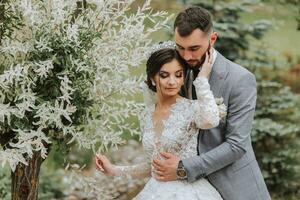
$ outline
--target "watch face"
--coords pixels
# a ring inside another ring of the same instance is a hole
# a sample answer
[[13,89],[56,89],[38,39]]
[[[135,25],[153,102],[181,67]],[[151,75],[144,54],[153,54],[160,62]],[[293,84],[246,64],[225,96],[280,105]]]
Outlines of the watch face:
[[187,175],[186,171],[182,169],[177,171],[179,172],[177,173],[179,177],[186,177]]

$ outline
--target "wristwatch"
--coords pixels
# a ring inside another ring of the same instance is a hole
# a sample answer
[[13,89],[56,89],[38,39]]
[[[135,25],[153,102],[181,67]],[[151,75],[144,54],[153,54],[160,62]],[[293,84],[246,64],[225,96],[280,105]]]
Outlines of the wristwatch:
[[187,178],[187,173],[186,169],[185,169],[183,164],[181,160],[180,160],[178,164],[177,173],[177,178],[180,180],[186,180]]

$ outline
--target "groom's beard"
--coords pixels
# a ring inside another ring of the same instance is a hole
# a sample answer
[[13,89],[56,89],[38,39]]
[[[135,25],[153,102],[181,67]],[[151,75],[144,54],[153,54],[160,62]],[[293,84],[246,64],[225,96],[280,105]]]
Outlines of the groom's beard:
[[209,43],[209,45],[206,51],[202,57],[200,59],[196,60],[188,60],[187,62],[190,66],[192,68],[197,69],[201,69],[202,66],[205,61],[206,56],[206,52],[208,52],[208,54],[211,47],[211,43]]
[[191,68],[196,69],[197,69],[201,68],[205,60],[206,56],[205,53],[201,58],[202,59],[196,60],[188,60],[187,62]]
[[206,54],[204,54],[199,61],[197,65],[197,68],[202,67],[203,63],[205,62]]

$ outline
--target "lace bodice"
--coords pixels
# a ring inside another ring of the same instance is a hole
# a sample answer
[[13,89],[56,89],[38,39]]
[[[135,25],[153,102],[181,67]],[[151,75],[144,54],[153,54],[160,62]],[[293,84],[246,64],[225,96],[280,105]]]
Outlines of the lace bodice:
[[139,117],[142,136],[142,141],[144,149],[147,155],[147,161],[138,165],[130,166],[118,166],[120,176],[121,175],[131,176],[137,178],[141,178],[154,173],[151,169],[151,161],[155,158],[164,159],[159,156],[159,151],[165,151],[177,155],[182,159],[193,156],[197,154],[197,137],[199,129],[208,129],[217,126],[219,122],[219,111],[209,85],[207,78],[199,77],[193,82],[196,90],[198,100],[191,100],[181,97],[176,100],[176,103],[171,106],[171,112],[168,118],[164,121],[161,134],[157,134],[154,129],[153,116],[155,109],[155,104],[148,105]]

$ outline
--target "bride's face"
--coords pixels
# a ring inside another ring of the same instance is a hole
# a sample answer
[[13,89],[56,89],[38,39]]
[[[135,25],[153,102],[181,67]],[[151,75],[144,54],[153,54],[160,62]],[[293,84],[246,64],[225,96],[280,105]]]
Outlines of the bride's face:
[[172,61],[163,65],[158,73],[155,75],[154,80],[156,84],[157,93],[162,95],[163,97],[167,97],[176,96],[179,92],[184,82],[184,77],[183,68],[180,64],[176,59],[173,59]]

